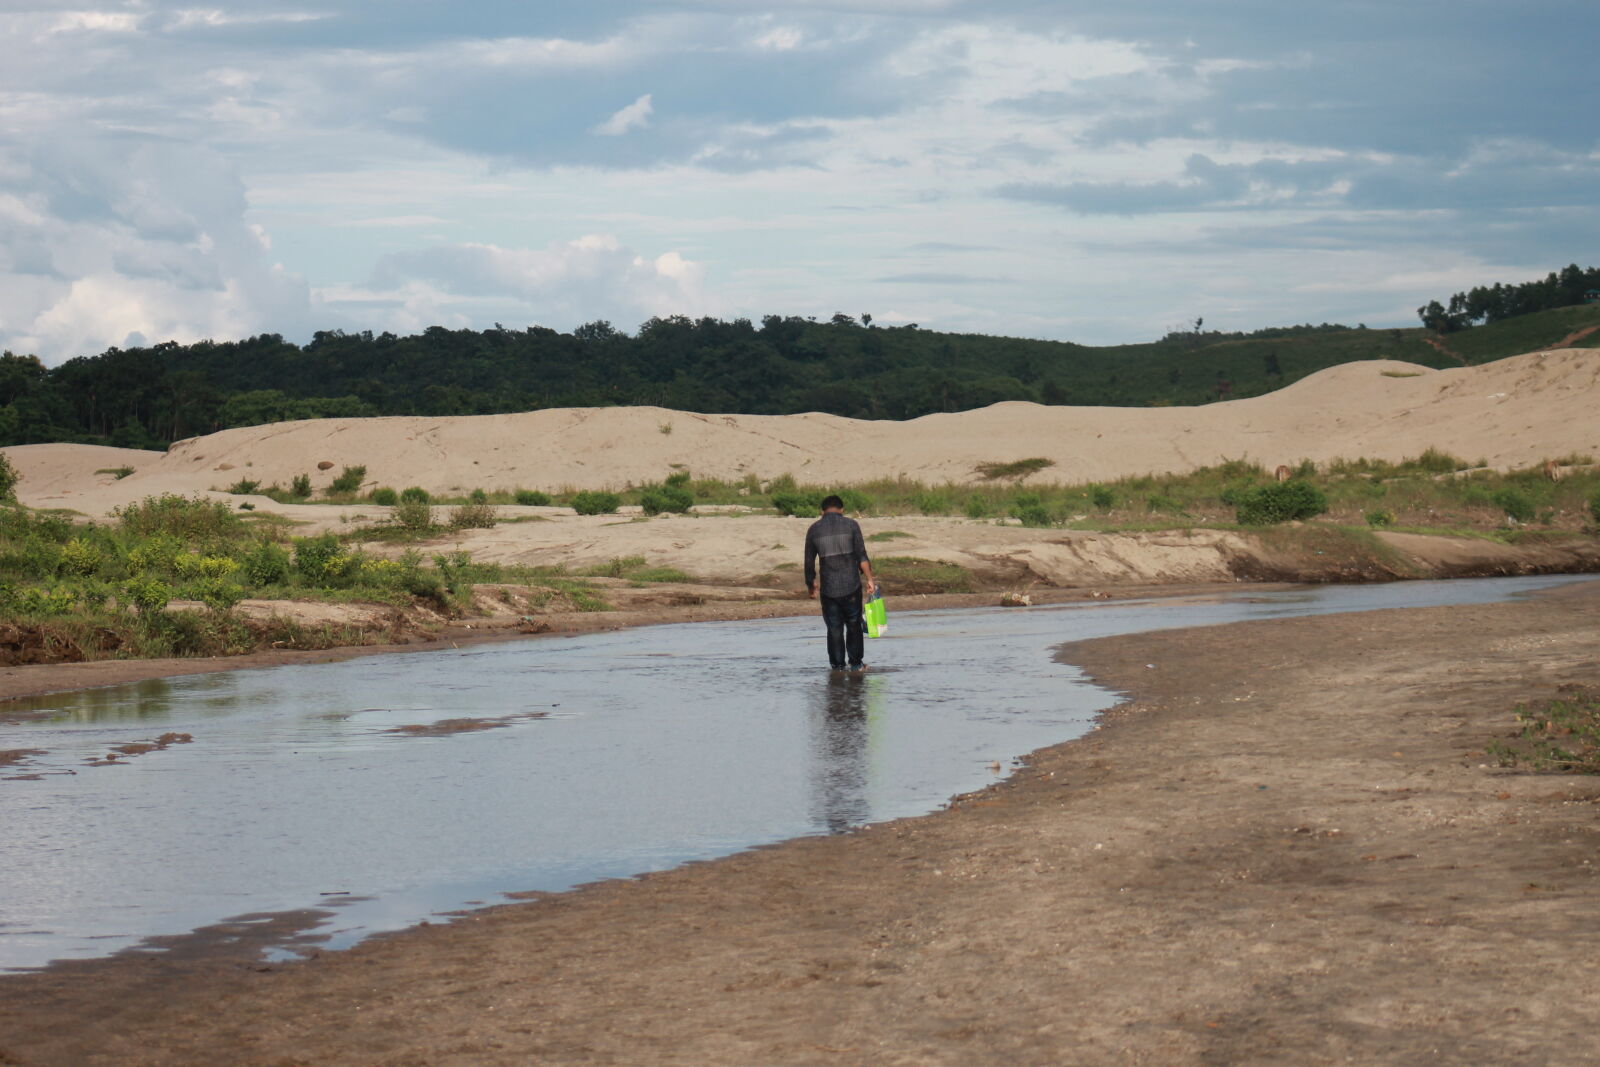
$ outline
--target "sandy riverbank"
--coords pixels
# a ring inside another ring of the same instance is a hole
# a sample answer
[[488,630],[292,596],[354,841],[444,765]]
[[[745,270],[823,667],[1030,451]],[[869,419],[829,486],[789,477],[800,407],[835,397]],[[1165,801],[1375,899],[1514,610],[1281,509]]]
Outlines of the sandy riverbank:
[[308,962],[264,968],[204,956],[184,961],[116,960],[0,979],[0,1064],[485,1064],[900,1064],[1587,1063],[1600,1006],[1589,993],[1600,974],[1595,872],[1600,787],[1593,780],[1522,775],[1480,765],[1483,744],[1510,731],[1510,707],[1572,681],[1593,683],[1600,588],[1591,583],[1511,604],[1262,622],[1112,639],[1069,647],[1062,654],[1132,696],[1090,737],[1042,752],[1014,779],[934,815],[781,846],[477,914],[446,927],[421,928]]

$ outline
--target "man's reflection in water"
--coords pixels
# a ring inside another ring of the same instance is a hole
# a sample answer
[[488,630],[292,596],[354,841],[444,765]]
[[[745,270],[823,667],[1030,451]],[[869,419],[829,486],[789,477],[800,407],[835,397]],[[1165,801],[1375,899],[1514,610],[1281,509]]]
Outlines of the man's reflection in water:
[[841,833],[870,818],[869,779],[869,755],[870,725],[877,719],[886,680],[883,676],[853,672],[830,671],[817,690],[818,699],[811,716],[812,742],[812,818],[825,825],[830,833]]

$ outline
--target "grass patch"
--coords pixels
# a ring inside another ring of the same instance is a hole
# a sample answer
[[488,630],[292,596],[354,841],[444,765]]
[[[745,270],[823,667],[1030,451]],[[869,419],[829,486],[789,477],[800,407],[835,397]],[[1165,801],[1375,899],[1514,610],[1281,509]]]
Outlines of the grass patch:
[[1053,466],[1055,461],[1042,457],[1033,457],[1009,462],[987,462],[978,464],[974,472],[987,481],[1012,480],[1020,480]]
[[1423,372],[1405,372],[1384,370],[1380,372],[1383,376],[1393,378],[1412,378],[1421,376]]
[[596,577],[620,578],[638,582],[670,583],[675,582],[692,582],[693,578],[681,570],[663,566],[650,566],[642,555],[626,557],[614,557],[606,563],[594,565],[579,572],[585,576]]
[[974,582],[970,572],[960,565],[913,557],[896,556],[879,558],[873,561],[873,573],[891,596],[920,593],[961,593],[974,591]]
[[118,480],[124,479],[134,473],[135,469],[131,467],[124,466],[124,467],[98,469],[93,473],[98,474],[107,474],[112,475]]
[[911,534],[900,531],[882,531],[869,535],[864,539],[868,542],[885,542],[897,539],[903,539],[912,537]]
[[1530,704],[1518,705],[1514,711],[1521,729],[1509,740],[1495,740],[1486,747],[1486,753],[1505,767],[1521,767],[1536,771],[1575,774],[1600,774],[1600,689],[1575,685],[1563,685],[1557,698]]

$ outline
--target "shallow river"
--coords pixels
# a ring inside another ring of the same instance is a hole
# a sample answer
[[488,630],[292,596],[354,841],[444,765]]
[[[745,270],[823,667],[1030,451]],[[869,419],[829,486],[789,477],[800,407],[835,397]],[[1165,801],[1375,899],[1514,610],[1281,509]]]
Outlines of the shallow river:
[[[1184,599],[955,612],[895,612],[888,637],[870,642],[866,675],[828,673],[816,618],[661,626],[619,632],[185,677],[0,704],[0,748],[45,751],[0,773],[0,969],[34,968],[53,960],[161,949],[147,937],[178,934],[235,916],[321,909],[320,924],[297,944],[333,947],[521,890],[554,890],[727,854],[753,845],[935,810],[952,796],[995,780],[993,765],[1080,735],[1115,698],[1051,656],[1054,645],[1085,638],[1276,617],[1491,601],[1580,579],[1555,576],[1234,593]],[[505,719],[499,728],[457,733],[392,732],[465,717]],[[114,746],[152,741],[170,732],[193,740],[103,763]],[[46,718],[8,719],[8,712],[47,710]]]

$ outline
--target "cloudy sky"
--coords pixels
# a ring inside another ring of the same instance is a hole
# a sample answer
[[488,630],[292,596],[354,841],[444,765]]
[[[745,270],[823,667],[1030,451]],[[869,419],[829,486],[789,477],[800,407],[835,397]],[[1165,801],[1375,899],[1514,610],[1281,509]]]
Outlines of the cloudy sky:
[[878,322],[1109,343],[1150,339],[1198,316],[1227,330],[1309,320],[1402,324],[1423,301],[1478,282],[1527,278],[1572,261],[1600,262],[1600,120],[1592,59],[1600,12],[1593,0],[895,0],[795,0],[779,9],[739,0],[228,0],[207,8],[150,0],[87,6],[43,0],[0,0],[0,346],[57,361],[111,345],[336,328],[412,332],[430,325],[571,326],[602,317],[630,330],[650,315],[872,314]]

